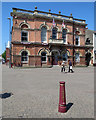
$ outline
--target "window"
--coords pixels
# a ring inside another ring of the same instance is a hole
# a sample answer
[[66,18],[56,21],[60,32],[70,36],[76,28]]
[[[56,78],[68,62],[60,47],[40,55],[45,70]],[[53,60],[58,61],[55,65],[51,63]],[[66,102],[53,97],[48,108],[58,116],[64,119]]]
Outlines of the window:
[[28,32],[26,31],[22,31],[21,34],[21,41],[23,42],[27,42],[28,40]]
[[76,36],[75,39],[75,43],[76,45],[80,45],[79,36]]
[[24,50],[21,54],[21,61],[23,62],[27,62],[28,60],[28,53],[25,51]]
[[47,30],[46,27],[42,27],[41,30],[41,42],[47,42],[46,37]]
[[46,52],[42,52],[41,55],[41,60],[42,62],[46,62],[47,60]]
[[90,44],[90,39],[88,37],[86,40],[86,44]]
[[62,37],[65,44],[66,42],[66,35],[67,31],[68,30],[64,29],[62,31]]
[[75,56],[75,60],[76,62],[80,62],[80,60],[79,53],[76,53]]
[[56,39],[57,37],[57,28],[53,28],[52,31],[52,39]]

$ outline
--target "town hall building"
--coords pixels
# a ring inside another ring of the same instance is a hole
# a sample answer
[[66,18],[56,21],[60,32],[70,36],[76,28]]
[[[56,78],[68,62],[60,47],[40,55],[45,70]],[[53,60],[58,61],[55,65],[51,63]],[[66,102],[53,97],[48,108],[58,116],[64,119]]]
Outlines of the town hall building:
[[49,8],[49,12],[41,11],[39,11],[36,6],[34,11],[21,9],[15,8],[13,8],[13,12],[11,12],[11,16],[13,17],[12,38],[11,45],[11,57],[12,63],[16,65],[16,66],[20,65],[25,66],[35,66],[39,67],[56,65],[60,65],[63,60],[67,62],[69,61],[67,60],[71,60],[73,65],[75,66],[80,65],[85,65],[86,63],[86,55],[85,55],[88,50],[92,51],[93,48],[89,46],[85,46],[85,37],[86,27],[87,25],[85,20],[74,18],[71,13],[70,16],[62,15],[60,10],[58,14],[54,13],[51,13],[51,11]]

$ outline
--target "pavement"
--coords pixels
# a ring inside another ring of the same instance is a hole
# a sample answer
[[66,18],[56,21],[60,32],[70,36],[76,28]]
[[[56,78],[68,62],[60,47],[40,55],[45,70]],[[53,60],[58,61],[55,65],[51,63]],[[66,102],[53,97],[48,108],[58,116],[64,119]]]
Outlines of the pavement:
[[[5,118],[94,118],[94,67],[77,67],[73,68],[75,72],[73,73],[62,73],[60,72],[60,68],[61,67],[57,66],[50,68],[37,68],[17,69],[9,69],[8,66],[3,65],[2,68],[2,94],[5,95],[1,98],[2,100],[2,117]],[[66,113],[60,113],[58,112],[59,94],[59,82],[61,81],[65,81],[66,95],[66,101],[67,105],[71,105],[69,109]]]

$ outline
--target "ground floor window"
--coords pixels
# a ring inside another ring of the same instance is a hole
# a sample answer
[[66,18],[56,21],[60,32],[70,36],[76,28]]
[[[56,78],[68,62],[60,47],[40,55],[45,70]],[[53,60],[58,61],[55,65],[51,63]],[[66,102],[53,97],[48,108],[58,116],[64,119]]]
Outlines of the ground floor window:
[[21,54],[21,61],[23,62],[27,62],[28,60],[28,53],[25,51],[24,50]]
[[80,58],[79,53],[76,53],[75,56],[75,60],[76,62],[80,62]]
[[43,62],[47,62],[47,53],[46,52],[42,52],[41,55],[41,61]]

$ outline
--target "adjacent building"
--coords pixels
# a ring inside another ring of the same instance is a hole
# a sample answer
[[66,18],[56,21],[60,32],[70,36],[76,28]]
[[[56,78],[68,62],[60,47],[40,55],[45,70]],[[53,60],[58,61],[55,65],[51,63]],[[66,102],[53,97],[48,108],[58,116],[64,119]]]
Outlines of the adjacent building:
[[93,55],[94,43],[94,39],[93,34],[94,36],[94,31],[92,30],[87,29],[85,35],[85,44],[88,48],[89,46],[89,48],[88,52],[86,52],[85,56],[88,54],[86,53],[90,53],[90,57],[89,55],[88,58],[85,59],[89,59],[89,65],[93,65],[93,61],[94,53]]
[[9,64],[10,56],[10,41],[8,41],[6,48],[6,64]]
[[92,54],[93,48],[94,47],[85,44],[85,40],[86,28],[87,25],[85,20],[79,19],[73,17],[72,14],[70,16],[62,15],[60,10],[58,14],[54,13],[51,13],[51,11],[49,8],[49,12],[41,11],[37,10],[36,6],[34,11],[21,9],[15,8],[13,8],[13,12],[11,12],[11,16],[13,17],[12,38],[12,48],[11,52],[12,62],[13,63],[18,66],[18,65],[27,66],[36,66],[40,67],[45,66],[49,66],[61,64],[62,60],[68,61],[70,59],[75,66],[78,65],[86,65],[86,54],[89,50]]
[[94,45],[93,50],[93,65],[96,66],[96,32],[94,32],[93,35],[93,47]]

